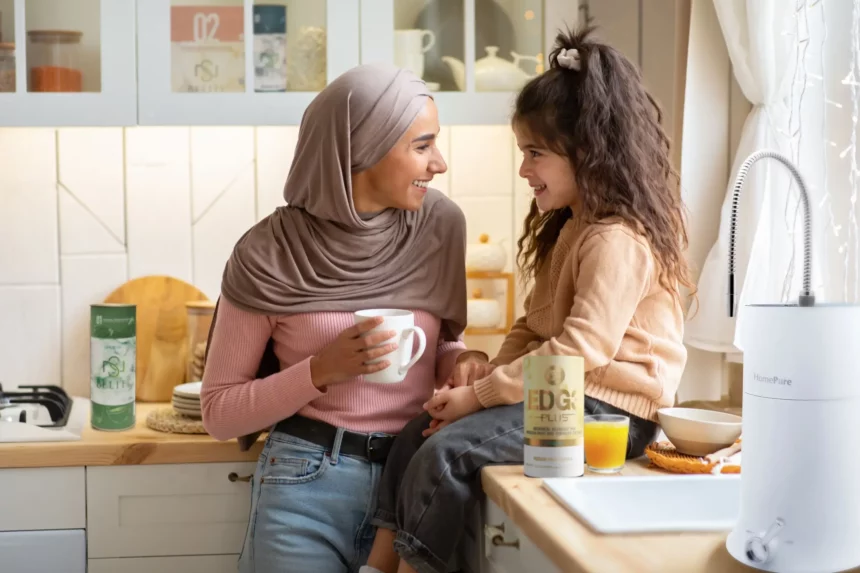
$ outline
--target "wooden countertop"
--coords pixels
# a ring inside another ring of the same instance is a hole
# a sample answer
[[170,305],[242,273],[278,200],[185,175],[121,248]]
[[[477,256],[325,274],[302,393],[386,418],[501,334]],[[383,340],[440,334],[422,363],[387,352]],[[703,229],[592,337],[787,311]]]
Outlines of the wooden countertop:
[[[674,573],[728,573],[751,572],[756,571],[735,561],[724,547],[727,533],[691,533],[671,534],[611,535],[596,533],[555,500],[542,486],[542,479],[525,477],[522,466],[488,466],[482,472],[482,484],[487,496],[507,514],[524,534],[564,573]],[[660,470],[647,467],[647,459],[630,461],[618,477],[664,473]]]
[[145,421],[151,410],[168,405],[159,403],[137,403],[136,427],[120,432],[107,432],[94,430],[87,424],[84,428],[81,441],[70,442],[0,443],[0,468],[126,465],[256,461],[263,447],[263,437],[248,452],[241,452],[236,440],[220,442],[207,435],[199,434],[174,434],[155,431],[147,427]]

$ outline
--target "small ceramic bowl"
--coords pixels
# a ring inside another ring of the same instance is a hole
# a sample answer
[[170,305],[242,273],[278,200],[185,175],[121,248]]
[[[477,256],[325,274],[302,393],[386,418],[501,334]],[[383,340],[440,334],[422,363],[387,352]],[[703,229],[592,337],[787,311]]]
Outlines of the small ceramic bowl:
[[742,430],[742,417],[727,413],[702,409],[673,407],[658,409],[658,418],[663,431],[679,453],[701,457],[715,452],[732,444],[740,437]]

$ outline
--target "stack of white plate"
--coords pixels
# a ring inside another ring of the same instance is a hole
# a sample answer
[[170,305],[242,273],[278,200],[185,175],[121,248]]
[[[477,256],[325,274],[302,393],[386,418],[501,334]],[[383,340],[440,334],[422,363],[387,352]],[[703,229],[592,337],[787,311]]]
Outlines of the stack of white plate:
[[194,418],[201,418],[200,394],[202,382],[191,382],[179,385],[174,388],[172,400],[172,406],[177,413]]

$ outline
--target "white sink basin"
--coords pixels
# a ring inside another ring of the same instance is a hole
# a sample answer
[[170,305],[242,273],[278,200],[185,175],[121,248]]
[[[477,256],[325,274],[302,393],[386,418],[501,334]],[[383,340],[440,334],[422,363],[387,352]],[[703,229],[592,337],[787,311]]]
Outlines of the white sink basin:
[[739,516],[740,500],[740,475],[730,475],[626,476],[590,477],[580,478],[548,478],[543,480],[543,485],[555,498],[595,531],[603,533],[636,533],[706,531],[730,531]]

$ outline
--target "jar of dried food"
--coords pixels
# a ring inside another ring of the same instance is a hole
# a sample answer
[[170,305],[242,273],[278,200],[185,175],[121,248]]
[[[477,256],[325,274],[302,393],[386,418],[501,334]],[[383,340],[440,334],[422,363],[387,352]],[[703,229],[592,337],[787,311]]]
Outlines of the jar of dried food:
[[15,78],[16,76],[15,51],[15,45],[12,43],[0,43],[0,92],[15,92],[16,88]]
[[211,301],[192,301],[186,303],[188,336],[188,358],[186,376],[188,382],[202,380],[208,335],[215,311],[215,303]]
[[29,67],[29,92],[81,92],[83,80],[81,68],[81,43],[82,32],[65,30],[33,30],[28,32],[27,58]]

